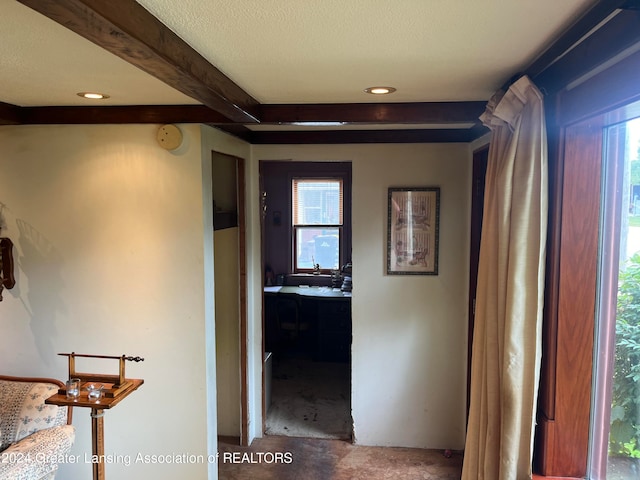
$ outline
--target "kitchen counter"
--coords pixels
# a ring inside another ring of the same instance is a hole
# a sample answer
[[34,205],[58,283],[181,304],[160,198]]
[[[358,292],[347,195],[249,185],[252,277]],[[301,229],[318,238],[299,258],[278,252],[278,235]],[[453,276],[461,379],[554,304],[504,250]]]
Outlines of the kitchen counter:
[[265,294],[283,294],[298,295],[308,297],[337,298],[351,298],[351,292],[344,292],[337,288],[310,286],[267,286],[263,288]]

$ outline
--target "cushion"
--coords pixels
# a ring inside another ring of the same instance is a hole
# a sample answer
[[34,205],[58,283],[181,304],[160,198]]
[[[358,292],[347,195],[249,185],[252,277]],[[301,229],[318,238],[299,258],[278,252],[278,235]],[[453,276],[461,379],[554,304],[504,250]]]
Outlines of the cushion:
[[54,384],[5,381],[0,381],[0,450],[6,449],[10,445],[41,429],[48,428],[58,425],[65,425],[67,416],[66,408],[61,408],[57,406],[44,404],[45,399],[57,392],[58,386]]
[[61,458],[70,450],[75,438],[75,429],[70,424],[38,431],[6,449],[3,453],[7,459],[13,458],[22,460],[14,461],[0,462],[0,479],[23,480],[53,478]]

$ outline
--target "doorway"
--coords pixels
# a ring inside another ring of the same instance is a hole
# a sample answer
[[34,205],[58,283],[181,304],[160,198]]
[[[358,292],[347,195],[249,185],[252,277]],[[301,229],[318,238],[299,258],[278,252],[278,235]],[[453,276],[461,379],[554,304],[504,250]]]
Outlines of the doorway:
[[347,162],[324,162],[260,161],[260,183],[262,198],[262,261],[264,274],[263,313],[264,377],[263,428],[264,434],[314,438],[352,439],[351,398],[351,164]]
[[214,280],[216,347],[216,367],[218,426],[218,435],[238,439],[239,445],[248,446],[247,362],[246,355],[247,315],[247,294],[245,215],[245,165],[243,159],[217,152],[212,152],[212,169],[214,244]]

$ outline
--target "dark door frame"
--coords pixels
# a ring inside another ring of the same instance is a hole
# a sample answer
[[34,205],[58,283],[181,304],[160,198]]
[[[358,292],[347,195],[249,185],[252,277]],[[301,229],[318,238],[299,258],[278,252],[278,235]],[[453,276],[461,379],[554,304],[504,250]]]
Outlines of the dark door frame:
[[468,307],[468,346],[467,369],[467,419],[469,414],[470,400],[471,374],[471,364],[473,340],[473,336],[475,321],[475,306],[478,270],[484,203],[485,178],[487,169],[489,145],[485,145],[473,152],[472,190],[471,197],[472,204],[471,209],[470,248],[469,302]]

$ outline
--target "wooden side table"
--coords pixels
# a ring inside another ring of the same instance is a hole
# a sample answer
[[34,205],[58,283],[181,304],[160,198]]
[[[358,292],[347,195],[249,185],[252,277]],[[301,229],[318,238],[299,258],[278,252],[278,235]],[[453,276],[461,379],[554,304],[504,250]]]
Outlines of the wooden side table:
[[[45,403],[59,406],[91,408],[90,412],[92,429],[92,450],[93,480],[105,480],[104,447],[104,411],[114,407],[144,383],[143,379],[127,379],[127,384],[114,398],[104,394],[98,401],[89,400],[87,396],[86,385],[92,382],[83,382],[80,397],[75,400],[67,399],[66,394],[60,392],[51,396],[45,400]],[[108,386],[104,385],[108,392]]]

